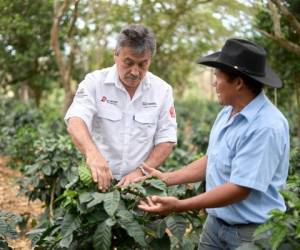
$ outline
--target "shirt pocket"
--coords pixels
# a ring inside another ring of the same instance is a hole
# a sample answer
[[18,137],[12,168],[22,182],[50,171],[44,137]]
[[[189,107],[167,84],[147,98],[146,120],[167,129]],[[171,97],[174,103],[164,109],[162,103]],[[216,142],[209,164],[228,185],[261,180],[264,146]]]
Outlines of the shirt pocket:
[[117,135],[117,133],[122,130],[121,129],[122,112],[116,108],[108,107],[104,107],[106,108],[102,108],[97,111],[96,119],[94,121],[94,132],[95,130],[94,138],[99,142],[107,144],[109,142],[113,142],[113,141],[115,137],[111,135]]
[[146,140],[153,140],[156,129],[157,123],[157,115],[154,113],[146,113],[142,112],[144,113],[136,113],[134,116],[134,135],[133,135],[139,142],[143,142]]
[[216,166],[218,172],[223,175],[226,179],[225,181],[229,181],[229,180],[231,173],[231,167],[233,154],[231,149],[225,144],[222,144],[214,153],[215,162]]

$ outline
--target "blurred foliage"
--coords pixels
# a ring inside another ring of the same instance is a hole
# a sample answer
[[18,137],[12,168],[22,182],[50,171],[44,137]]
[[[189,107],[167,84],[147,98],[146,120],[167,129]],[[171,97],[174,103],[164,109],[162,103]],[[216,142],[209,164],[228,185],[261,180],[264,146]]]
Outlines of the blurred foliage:
[[[190,0],[139,0],[119,2],[90,0],[87,4],[81,3],[81,16],[82,24],[81,29],[85,31],[84,47],[82,46],[81,60],[86,63],[86,71],[90,71],[90,66],[94,69],[110,66],[113,62],[112,49],[114,48],[116,35],[123,27],[129,23],[141,23],[149,27],[155,33],[157,40],[157,52],[153,59],[151,66],[151,71],[161,77],[172,85],[177,87],[174,91],[180,91],[188,86],[190,82],[189,78],[190,74],[194,68],[196,59],[202,55],[208,50],[218,47],[223,42],[224,38],[232,35],[233,31],[240,28],[239,24],[243,21],[240,12],[249,13],[255,9],[248,8],[239,1],[230,1],[216,0],[212,1]],[[225,25],[226,21],[230,19],[232,16],[231,23],[231,27]],[[233,15],[239,21],[233,22]]]
[[0,7],[1,11],[0,20],[0,62],[1,66],[0,75],[0,87],[6,90],[14,90],[17,96],[22,84],[30,87],[32,99],[39,103],[43,90],[48,90],[51,86],[51,82],[56,79],[56,70],[50,48],[50,34],[52,14],[52,0],[39,1],[21,0],[12,1],[6,0],[0,0]]
[[290,165],[290,171],[287,183],[286,189],[281,192],[285,200],[287,208],[287,212],[283,212],[278,210],[274,210],[270,212],[270,217],[267,222],[258,228],[255,233],[256,244],[264,249],[300,249],[300,179],[300,152],[299,148],[293,148],[291,152]]
[[[256,36],[254,40],[265,48],[268,54],[269,63],[280,76],[284,83],[284,87],[281,90],[267,89],[268,94],[272,100],[277,100],[277,104],[287,117],[289,120],[291,134],[294,136],[297,135],[300,139],[300,63],[299,56],[293,53],[288,51],[277,43],[268,38],[260,36]],[[267,8],[262,8],[255,18],[255,27],[266,31],[269,33],[273,33],[273,25],[271,15]],[[285,37],[296,44],[300,44],[300,36],[296,34],[293,28],[283,15],[281,21],[281,31],[283,32]],[[299,12],[300,4],[299,0],[284,0],[288,4],[289,10],[300,21],[300,16]]]
[[9,239],[15,239],[18,237],[17,228],[18,224],[23,221],[22,220],[21,216],[18,215],[11,212],[5,211],[0,211],[0,249],[5,250],[12,250],[7,241]]
[[[190,74],[195,66],[195,60],[209,49],[214,49],[222,43],[225,37],[231,36],[233,32],[241,28],[240,23],[247,22],[247,13],[252,13],[254,9],[249,8],[237,0],[228,2],[224,0],[205,1],[201,0],[145,0],[121,1],[81,0],[78,6],[78,16],[71,37],[69,29],[74,6],[70,4],[61,19],[59,37],[63,57],[69,55],[70,51],[69,41],[73,41],[76,45],[74,57],[74,64],[71,70],[72,91],[87,72],[113,65],[113,51],[117,34],[127,23],[142,23],[152,29],[157,38],[157,53],[153,60],[151,70],[172,85],[176,85],[179,92],[188,87],[190,80]],[[2,67],[0,71],[0,85],[6,91],[12,90],[17,94],[20,90],[20,86],[30,86],[30,96],[39,104],[42,97],[48,94],[49,89],[63,87],[58,82],[58,72],[50,46],[50,32],[53,20],[53,4],[60,2],[53,0],[39,1],[19,0],[15,1],[1,0],[0,5],[2,12],[0,19],[0,60]]]

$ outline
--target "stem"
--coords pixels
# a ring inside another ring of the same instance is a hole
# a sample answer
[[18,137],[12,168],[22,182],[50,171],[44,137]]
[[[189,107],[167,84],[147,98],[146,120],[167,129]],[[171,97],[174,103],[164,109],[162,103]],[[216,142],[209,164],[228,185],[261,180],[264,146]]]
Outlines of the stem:
[[53,217],[53,207],[54,201],[55,191],[57,183],[57,180],[59,179],[56,178],[53,184],[51,191],[50,204],[49,209],[49,213],[50,221]]

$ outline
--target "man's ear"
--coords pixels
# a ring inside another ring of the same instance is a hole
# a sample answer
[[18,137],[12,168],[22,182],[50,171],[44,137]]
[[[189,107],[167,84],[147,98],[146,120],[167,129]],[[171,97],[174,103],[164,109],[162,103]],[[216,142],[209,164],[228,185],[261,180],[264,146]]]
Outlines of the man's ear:
[[114,56],[114,60],[116,63],[116,58],[118,55],[117,50],[115,50],[113,52]]
[[237,90],[241,90],[244,86],[245,85],[244,80],[240,77],[238,77],[235,79],[236,83],[235,81],[236,87]]

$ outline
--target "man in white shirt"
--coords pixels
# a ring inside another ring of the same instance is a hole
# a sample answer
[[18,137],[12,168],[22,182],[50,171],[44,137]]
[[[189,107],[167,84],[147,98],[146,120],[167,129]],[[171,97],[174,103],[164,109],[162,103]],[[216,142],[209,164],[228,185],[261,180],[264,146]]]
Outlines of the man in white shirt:
[[114,54],[115,66],[95,71],[86,75],[85,79],[80,83],[73,101],[65,116],[69,133],[74,143],[85,156],[87,165],[91,168],[93,179],[97,183],[100,190],[107,191],[113,178],[119,180],[118,185],[123,186],[128,184],[145,173],[143,166],[158,168],[168,156],[177,140],[176,133],[176,118],[172,91],[172,87],[161,79],[148,71],[155,50],[156,42],[153,34],[145,27],[141,25],[129,25],[120,32]]

